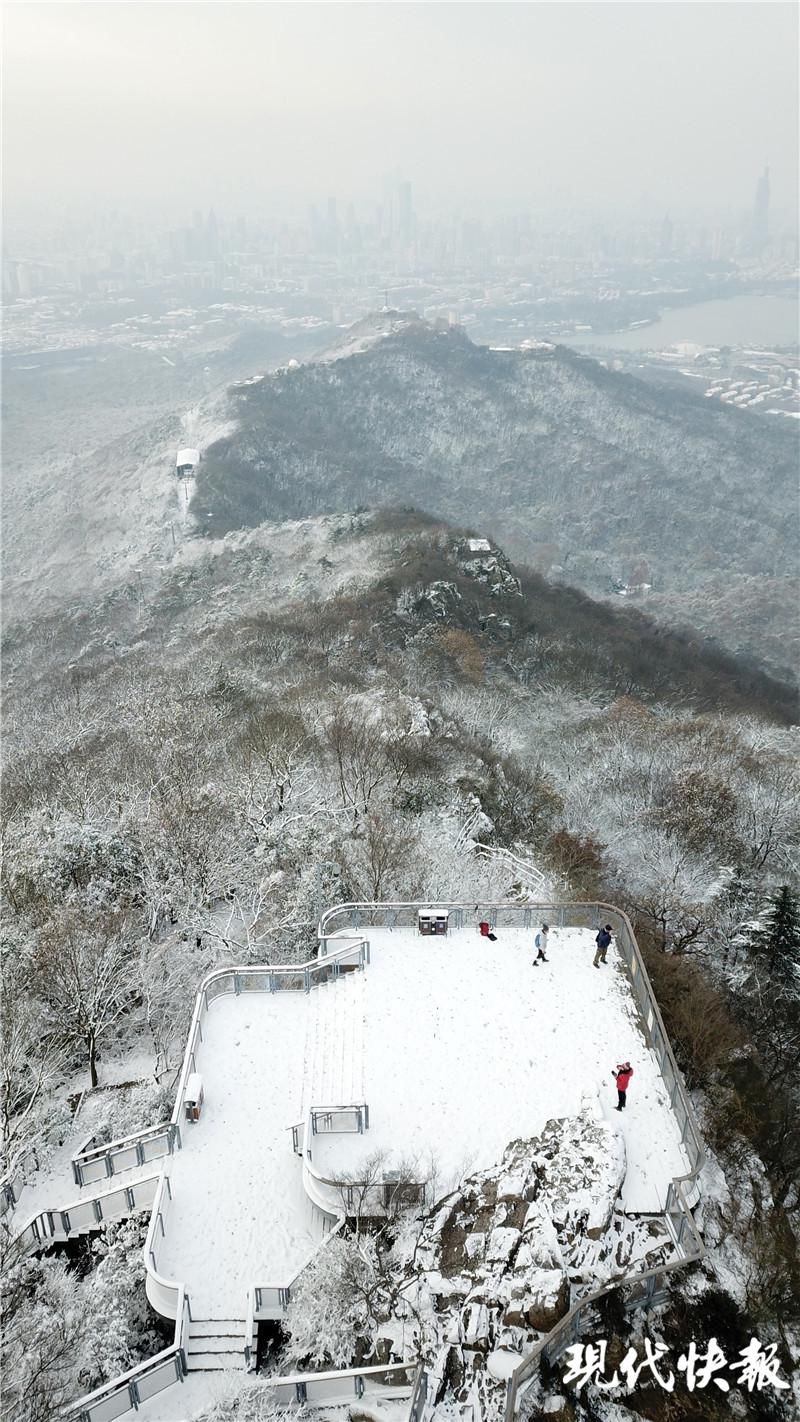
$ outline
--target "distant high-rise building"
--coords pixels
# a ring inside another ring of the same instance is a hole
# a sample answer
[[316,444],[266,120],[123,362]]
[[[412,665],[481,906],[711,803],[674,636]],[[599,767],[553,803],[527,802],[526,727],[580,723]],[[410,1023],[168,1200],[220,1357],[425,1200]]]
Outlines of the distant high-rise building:
[[209,210],[205,228],[205,255],[209,258],[213,259],[217,257],[219,253],[219,237],[217,220],[213,208]]
[[412,201],[412,191],[410,182],[401,182],[398,187],[397,193],[398,209],[398,234],[402,242],[408,243],[412,240],[414,220]]
[[337,201],[335,197],[328,197],[327,202],[327,220],[326,224],[327,232],[327,240],[326,244],[327,248],[330,252],[337,253],[339,242],[339,223],[337,207]]
[[660,235],[659,252],[661,257],[671,257],[673,250],[673,225],[668,214],[666,215],[662,223]]
[[753,251],[757,253],[762,252],[769,242],[769,209],[770,195],[769,168],[765,167],[764,172],[757,182],[752,220],[751,243]]

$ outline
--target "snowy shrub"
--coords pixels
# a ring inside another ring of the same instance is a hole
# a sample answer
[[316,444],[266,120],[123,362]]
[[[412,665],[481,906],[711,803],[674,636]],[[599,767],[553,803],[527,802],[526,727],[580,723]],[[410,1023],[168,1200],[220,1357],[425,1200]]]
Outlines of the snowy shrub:
[[91,1325],[88,1331],[84,1383],[87,1388],[93,1388],[125,1371],[165,1347],[165,1340],[147,1301],[143,1252],[146,1224],[139,1220],[132,1219],[105,1226],[100,1238],[92,1247],[93,1255],[99,1262],[83,1286],[85,1312]]
[[93,1139],[95,1144],[101,1144],[133,1134],[150,1126],[169,1120],[174,1102],[174,1089],[169,1085],[150,1081],[124,1090],[109,1090],[101,1108],[101,1115]]
[[57,1094],[40,1099],[31,1111],[27,1124],[27,1136],[35,1141],[37,1158],[41,1169],[45,1168],[52,1156],[63,1144],[73,1130],[73,1115],[66,1100]]
[[370,1302],[377,1275],[377,1256],[371,1239],[336,1236],[320,1249],[294,1286],[284,1325],[291,1338],[286,1351],[288,1366],[298,1365],[304,1360],[318,1366],[346,1367],[352,1364],[360,1347],[369,1346]]
[[4,1285],[1,1298],[3,1388],[0,1397],[0,1419],[4,1422],[54,1422],[61,1410],[80,1390],[77,1378],[80,1367],[85,1331],[84,1311],[75,1287],[75,1279],[61,1260],[49,1258],[15,1258],[13,1248],[4,1259]]
[[276,1405],[270,1383],[249,1379],[245,1382],[232,1379],[224,1394],[202,1413],[193,1414],[195,1422],[231,1422],[232,1418],[239,1422],[285,1422],[286,1410]]
[[71,902],[79,899],[96,910],[134,902],[138,899],[137,875],[138,857],[133,846],[121,836],[95,824],[68,822],[57,826],[55,836],[41,851],[39,862],[40,882],[52,900]]

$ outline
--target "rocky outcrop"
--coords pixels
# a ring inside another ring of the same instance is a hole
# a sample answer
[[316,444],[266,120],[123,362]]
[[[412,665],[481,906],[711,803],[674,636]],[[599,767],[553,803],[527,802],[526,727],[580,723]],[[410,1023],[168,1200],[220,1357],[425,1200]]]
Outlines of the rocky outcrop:
[[488,1414],[502,1414],[503,1379],[541,1334],[549,1332],[570,1308],[573,1278],[582,1279],[580,1263],[589,1251],[613,1262],[620,1240],[615,1218],[626,1165],[623,1141],[588,1102],[578,1118],[548,1122],[538,1138],[510,1142],[498,1167],[466,1177],[460,1188],[443,1200],[424,1228],[415,1256],[416,1308],[435,1324],[427,1352],[441,1397],[466,1398],[477,1385],[485,1399],[498,1394]]
[[485,585],[492,596],[521,596],[521,584],[519,578],[513,574],[508,560],[501,550],[492,547],[486,539],[468,539],[458,542],[455,550],[459,568],[467,576]]

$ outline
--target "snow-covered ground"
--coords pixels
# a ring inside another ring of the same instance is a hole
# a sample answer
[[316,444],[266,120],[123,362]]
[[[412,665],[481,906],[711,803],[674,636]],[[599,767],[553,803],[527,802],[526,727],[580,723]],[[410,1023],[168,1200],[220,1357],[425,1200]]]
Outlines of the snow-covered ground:
[[[408,929],[370,929],[372,960],[365,972],[301,995],[250,994],[223,998],[210,1005],[198,1062],[206,1096],[200,1122],[183,1126],[183,1148],[169,1164],[173,1197],[158,1257],[159,1272],[187,1284],[195,1317],[243,1318],[247,1291],[252,1284],[288,1283],[321,1238],[302,1186],[300,1158],[293,1154],[289,1129],[311,1103],[329,1106],[367,1099],[371,1128],[363,1135],[318,1135],[313,1142],[313,1165],[324,1174],[358,1174],[360,1161],[380,1149],[396,1160],[413,1160],[423,1178],[433,1171],[439,1194],[468,1171],[497,1163],[510,1139],[538,1134],[548,1120],[578,1113],[587,1094],[598,1099],[602,1115],[624,1135],[628,1164],[623,1200],[629,1212],[660,1212],[670,1179],[688,1168],[654,1057],[645,1047],[624,970],[612,950],[607,967],[593,968],[593,932],[579,929],[552,929],[548,963],[532,967],[532,932],[504,928],[493,945],[470,925],[448,938],[420,938]],[[611,1068],[626,1057],[635,1065],[626,1113],[618,1115]]]
[[169,1163],[172,1198],[156,1260],[160,1275],[186,1283],[194,1318],[245,1319],[248,1289],[254,1284],[287,1284],[321,1241],[321,1226],[313,1229],[312,1206],[303,1192],[300,1158],[293,1153],[290,1127],[298,1121],[299,1086],[302,1080],[309,999],[303,994],[288,993],[273,997],[256,993],[216,1000],[206,1016],[197,1066],[203,1081],[205,1100],[199,1122],[181,1125],[183,1145]]
[[[153,1053],[140,1050],[128,1050],[124,1055],[103,1057],[100,1069],[102,1074],[101,1090],[90,1090],[88,1068],[76,1073],[63,1084],[60,1093],[64,1098],[86,1092],[78,1114],[70,1124],[65,1123],[62,1143],[38,1146],[40,1169],[31,1171],[20,1193],[16,1206],[5,1218],[13,1232],[20,1231],[31,1218],[44,1210],[65,1208],[79,1199],[112,1187],[114,1181],[100,1182],[83,1190],[75,1183],[72,1158],[102,1122],[110,1104],[107,1087],[124,1083],[152,1081]],[[151,1161],[139,1169],[125,1173],[121,1183],[128,1185],[157,1171],[160,1165]]]
[[[587,1096],[596,1098],[602,1116],[624,1135],[628,1165],[622,1201],[629,1212],[660,1212],[670,1179],[689,1168],[657,1066],[642,1036],[624,968],[611,949],[608,966],[594,969],[592,930],[551,929],[548,963],[533,967],[532,930],[502,928],[492,944],[470,924],[446,938],[420,938],[409,928],[370,928],[371,962],[365,971],[303,994],[249,994],[215,1000],[207,1014],[198,1061],[206,1096],[200,1122],[182,1125],[183,1147],[167,1164],[173,1192],[157,1257],[159,1273],[187,1284],[195,1318],[244,1318],[250,1285],[288,1283],[321,1241],[321,1224],[303,1190],[300,1158],[292,1152],[290,1129],[311,1107],[368,1102],[371,1128],[364,1134],[317,1135],[312,1142],[314,1167],[324,1175],[358,1175],[361,1161],[377,1151],[387,1152],[387,1163],[412,1162],[416,1178],[429,1178],[440,1195],[467,1172],[496,1164],[510,1140],[538,1134],[549,1119],[578,1114]],[[70,1140],[23,1195],[16,1217],[63,1204],[84,1192],[69,1183]],[[635,1066],[626,1113],[617,1113],[612,1067],[625,1058]],[[80,1124],[89,1134],[92,1112]]]
[[[689,1168],[654,1056],[645,1045],[625,970],[612,947],[606,967],[593,968],[594,934],[583,929],[551,929],[548,963],[533,967],[532,931],[502,928],[495,944],[481,937],[471,924],[449,938],[420,938],[408,929],[369,929],[372,957],[364,981],[364,1079],[371,1129],[363,1136],[319,1136],[314,1143],[314,1166],[324,1174],[357,1171],[357,1162],[378,1149],[417,1159],[424,1174],[433,1160],[440,1185],[447,1186],[468,1169],[485,1168],[498,1161],[510,1139],[537,1134],[549,1119],[578,1114],[585,1094],[598,1095],[602,1115],[624,1134],[628,1164],[623,1200],[629,1212],[660,1212],[670,1180]],[[612,1067],[626,1058],[635,1066],[625,1113],[617,1113]]]

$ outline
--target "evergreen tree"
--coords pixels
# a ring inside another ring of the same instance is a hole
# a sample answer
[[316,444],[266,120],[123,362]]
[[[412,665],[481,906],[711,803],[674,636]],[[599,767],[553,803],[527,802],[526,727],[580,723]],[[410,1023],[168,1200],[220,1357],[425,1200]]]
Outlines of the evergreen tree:
[[754,948],[768,958],[773,972],[787,984],[792,985],[797,981],[800,968],[800,909],[796,896],[787,885],[780,887],[775,895],[762,927],[752,940]]

